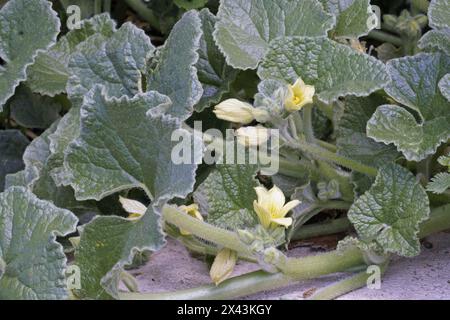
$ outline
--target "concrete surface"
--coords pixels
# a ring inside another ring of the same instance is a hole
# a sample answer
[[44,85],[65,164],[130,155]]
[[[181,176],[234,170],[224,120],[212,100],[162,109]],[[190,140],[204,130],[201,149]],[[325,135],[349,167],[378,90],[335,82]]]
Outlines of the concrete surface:
[[[338,298],[341,299],[450,299],[450,233],[442,233],[428,238],[431,248],[422,247],[421,255],[410,259],[395,257],[383,278],[381,289],[373,290],[362,288]],[[205,262],[200,259],[192,257],[183,246],[173,240],[169,240],[167,246],[158,253],[154,254],[148,264],[138,269],[131,271],[138,281],[141,292],[165,292],[196,287],[210,282],[209,271]],[[281,289],[264,292],[246,297],[244,299],[301,299],[306,291],[320,288],[341,279],[344,275],[338,274],[311,281],[304,281]],[[257,265],[244,262],[239,262],[235,269],[233,276],[259,269]],[[290,251],[290,256],[302,256],[311,253],[309,248],[296,248]]]

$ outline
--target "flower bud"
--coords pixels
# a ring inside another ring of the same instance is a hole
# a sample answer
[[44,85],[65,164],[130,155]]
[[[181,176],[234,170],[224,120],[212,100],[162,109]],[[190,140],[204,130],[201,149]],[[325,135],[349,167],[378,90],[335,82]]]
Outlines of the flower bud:
[[259,122],[266,122],[269,117],[267,110],[255,108],[251,105],[247,103],[240,101],[236,99],[228,99],[217,105],[213,111],[219,119],[237,123],[248,124],[255,120]]

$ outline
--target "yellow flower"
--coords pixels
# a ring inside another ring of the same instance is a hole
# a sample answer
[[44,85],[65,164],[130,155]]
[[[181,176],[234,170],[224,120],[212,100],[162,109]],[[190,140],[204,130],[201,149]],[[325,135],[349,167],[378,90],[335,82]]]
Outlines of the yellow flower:
[[139,202],[140,201],[133,200],[119,196],[119,200],[124,210],[129,213],[128,219],[132,220],[136,220],[142,217],[145,213],[147,209],[146,206]]
[[269,138],[269,133],[268,129],[267,129],[262,126],[258,126],[254,127],[250,126],[248,127],[243,127],[236,130],[236,134],[238,142],[243,145],[248,146],[257,146],[262,144],[266,142]]
[[[203,217],[199,211],[199,209],[198,205],[194,203],[195,204],[187,205],[189,206],[184,206],[184,205],[179,207],[180,209],[189,215],[202,221],[204,220]],[[180,229],[180,232],[181,234],[186,236],[191,234],[191,233],[185,230]]]
[[237,123],[248,124],[255,120],[259,122],[267,122],[269,115],[267,111],[259,108],[255,108],[251,105],[247,103],[242,102],[236,99],[229,99],[222,102],[215,107],[214,112],[218,118],[224,120]]
[[256,212],[260,220],[261,225],[268,229],[272,224],[281,225],[287,228],[292,224],[292,218],[287,218],[285,217],[289,211],[301,203],[299,200],[293,200],[285,204],[285,197],[282,191],[278,187],[274,186],[272,189],[268,190],[263,187],[256,187],[255,190],[257,194],[258,200],[253,202],[255,212]]
[[313,102],[313,97],[315,93],[315,87],[310,85],[306,85],[300,77],[294,84],[288,86],[288,93],[287,97],[285,101],[285,106],[286,110],[291,112],[300,110],[304,106]]

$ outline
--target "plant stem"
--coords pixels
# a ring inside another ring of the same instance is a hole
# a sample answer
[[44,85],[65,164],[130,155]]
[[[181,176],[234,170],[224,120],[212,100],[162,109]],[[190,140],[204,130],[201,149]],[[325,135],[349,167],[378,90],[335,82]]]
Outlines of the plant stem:
[[102,0],[94,0],[94,10],[95,14],[99,14],[102,13]]
[[176,207],[168,206],[163,207],[163,217],[165,221],[174,225],[205,240],[211,241],[220,246],[225,247],[250,256],[252,255],[246,245],[240,241],[236,233],[220,228],[194,218],[180,211]]
[[403,45],[403,42],[401,38],[383,31],[379,30],[372,30],[369,34],[368,36],[369,38],[383,42],[388,42],[395,45],[399,47]]
[[366,174],[370,176],[377,176],[377,169],[360,163],[351,159],[344,157],[317,146],[312,145],[305,142],[298,141],[295,146],[299,149],[305,152],[309,153],[318,158],[320,158],[326,161],[329,161],[358,172]]
[[[309,300],[331,300],[367,285],[367,281],[371,274],[366,272],[366,270],[364,271],[333,284],[330,285],[320,290],[310,297]],[[380,266],[380,272],[382,276],[387,268],[387,263]]]
[[303,109],[303,117],[302,115],[303,123],[303,129],[305,134],[306,142],[312,144],[315,142],[314,133],[312,122],[312,112],[313,104],[308,104],[310,105],[306,105]]
[[363,256],[358,249],[353,248],[342,252],[333,252],[307,257],[300,259],[292,259],[288,262],[287,271],[292,271],[295,276],[289,276],[282,273],[270,273],[263,271],[258,271],[239,276],[226,280],[218,286],[211,284],[192,289],[178,291],[171,293],[147,293],[143,294],[129,293],[119,293],[120,299],[143,300],[160,300],[165,299],[184,300],[199,299],[218,300],[235,298],[283,287],[297,281],[309,279],[336,272],[345,270],[355,265],[364,264]]
[[425,15],[428,11],[429,5],[429,1],[425,0],[411,0],[411,4],[412,14],[415,15],[419,13],[425,13]]
[[[177,299],[181,300],[192,299],[228,299],[240,297],[285,286],[295,281],[309,279],[332,273],[341,272],[364,264],[363,254],[358,248],[350,248],[343,251],[334,251],[324,254],[296,259],[288,258],[282,269],[287,275],[280,273],[273,274],[262,271],[254,272],[229,279],[218,286],[208,285],[192,289],[169,293],[148,293],[144,294],[130,293],[119,293],[120,299],[127,299],[143,300],[152,299]],[[421,225],[420,237],[424,237],[450,228],[450,204],[432,210],[431,218]],[[197,224],[203,227],[205,223],[190,217],[169,206],[170,210],[163,210],[163,216],[180,223],[180,227],[189,231],[199,230],[191,224]],[[207,231],[200,231],[207,241],[222,242],[229,240],[232,246],[238,247],[236,236],[230,236],[231,232],[223,233],[224,230],[210,230],[210,228],[219,229],[210,225]],[[181,223],[182,219],[190,223]],[[225,246],[231,249],[230,245]]]
[[325,141],[317,139],[314,140],[315,144],[316,144],[326,149],[327,149],[332,152],[335,153],[337,152],[337,147],[334,145]]
[[320,236],[330,235],[347,231],[351,226],[351,224],[347,217],[342,218],[334,219],[329,222],[313,224],[308,225],[304,225],[296,231],[292,237],[292,240],[302,240]]
[[111,10],[111,0],[103,0],[104,2],[103,8],[104,12],[109,12],[110,14]]
[[148,22],[153,29],[160,30],[160,27],[157,19],[153,11],[147,7],[143,1],[141,0],[125,0],[126,3],[141,17],[147,22]]

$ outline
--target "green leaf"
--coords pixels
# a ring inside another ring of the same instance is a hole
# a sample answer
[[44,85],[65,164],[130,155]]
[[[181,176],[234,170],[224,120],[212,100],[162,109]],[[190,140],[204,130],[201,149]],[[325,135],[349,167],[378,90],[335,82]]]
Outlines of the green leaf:
[[5,181],[5,177],[7,174],[16,173],[24,168],[24,163],[22,157],[26,148],[29,143],[28,139],[18,130],[2,130],[0,133],[0,164],[1,162],[0,171],[0,191],[4,191]]
[[440,90],[443,96],[450,102],[450,73],[446,75],[440,80],[439,85]]
[[25,86],[20,86],[16,91],[16,93],[9,103],[11,115],[12,118],[21,126],[29,128],[35,128],[44,129],[49,127],[54,122],[60,118],[59,112],[61,111],[62,106],[59,102],[52,98],[38,95],[39,94],[33,94],[29,88]]
[[197,189],[194,194],[194,200],[199,206],[201,212],[208,215],[208,222],[224,228],[235,230],[242,229],[254,226],[258,223],[257,217],[253,210],[253,202],[256,198],[256,193],[253,188],[259,185],[255,178],[258,167],[257,165],[217,165],[216,168]]
[[60,22],[48,1],[40,0],[31,1],[27,0],[11,0],[4,5],[0,11],[0,58],[5,62],[5,66],[0,64],[0,113],[5,103],[14,93],[15,88],[23,81],[27,78],[26,71],[27,67],[32,64],[39,52],[47,49],[56,42],[56,38],[59,32]]
[[426,33],[420,40],[418,44],[419,48],[429,51],[436,49],[444,52],[445,54],[450,55],[450,28],[439,30],[432,30]]
[[107,95],[111,97],[132,96],[143,91],[142,82],[142,74],[146,71],[147,61],[153,54],[155,49],[147,35],[140,29],[130,23],[126,23],[110,37],[108,38],[100,34],[96,34],[90,37],[77,47],[77,51],[71,55],[69,65],[69,71],[71,75],[67,84],[67,92],[74,106],[81,106],[83,98],[94,85],[99,84],[103,85],[106,89]]
[[164,46],[159,53],[157,66],[149,75],[147,81],[147,89],[157,91],[168,96],[172,101],[173,105],[168,109],[167,114],[182,120],[188,119],[194,110],[194,106],[198,103],[202,96],[203,92],[202,86],[198,78],[196,66],[199,60],[199,56],[198,51],[200,47],[200,40],[202,33],[201,29],[202,25],[198,12],[194,11],[190,11],[183,15],[174,27]]
[[432,178],[432,180],[427,186],[427,191],[432,192],[436,194],[440,194],[444,193],[447,189],[450,189],[450,173],[442,172],[441,172]]
[[160,223],[160,215],[151,207],[149,207],[143,217],[138,220],[130,220],[113,216],[96,218],[82,229],[80,243],[75,255],[75,262],[80,267],[81,275],[81,290],[74,291],[76,295],[81,298],[99,299],[118,298],[118,287],[120,276],[124,266],[132,263],[133,258],[136,253],[146,250],[154,251],[158,250],[165,244],[164,237]]
[[396,164],[390,164],[380,169],[375,182],[370,189],[365,193],[353,204],[348,213],[348,217],[353,224],[361,239],[366,242],[374,240],[387,252],[396,253],[403,256],[412,257],[420,253],[420,244],[417,236],[420,223],[429,217],[429,201],[425,191],[413,174],[406,169]]
[[50,173],[54,168],[53,158],[57,154],[51,153],[50,146],[50,136],[54,134],[60,124],[56,123],[38,137],[31,142],[26,149],[23,155],[23,160],[25,164],[25,169],[20,172],[22,179],[13,179],[21,177],[19,176],[7,176],[6,187],[15,186],[21,186],[26,187],[36,195],[39,199],[49,201],[58,207],[67,209],[78,215],[89,213],[91,214],[97,211],[95,203],[87,201],[76,201],[73,189],[69,187],[57,186]]
[[300,77],[309,85],[314,85],[319,99],[326,103],[334,101],[341,97],[349,95],[360,96],[366,96],[384,87],[389,79],[384,64],[369,55],[358,52],[349,47],[323,37],[316,38],[306,37],[288,37],[273,41],[266,57],[259,68],[258,73],[262,79],[278,79],[293,83]]
[[0,260],[4,265],[4,272],[0,276],[0,299],[62,299],[67,298],[65,275],[66,261],[62,246],[56,242],[56,235],[63,236],[75,231],[77,219],[70,211],[58,208],[46,201],[40,200],[25,188],[19,187],[13,187],[0,194]]
[[75,29],[69,32],[64,36],[60,38],[56,44],[46,51],[39,53],[34,64],[29,67],[27,83],[30,88],[35,92],[51,96],[65,92],[70,73],[68,67],[71,55],[78,50],[80,45],[93,35],[99,34],[109,38],[115,30],[115,22],[111,20],[108,14],[101,14],[90,19],[82,21],[79,29]]
[[419,114],[421,121],[418,123],[414,115],[402,107],[391,105],[380,106],[367,124],[367,134],[376,141],[388,144],[393,143],[404,155],[408,160],[419,161],[434,153],[439,145],[450,137],[450,129],[448,125],[450,121],[450,102],[443,97],[438,86],[439,81],[448,71],[450,67],[450,58],[440,54],[427,54],[423,53],[415,56],[391,60],[388,64],[388,68],[392,81],[385,89],[387,93],[397,101],[414,110]]
[[366,136],[366,126],[368,122],[378,106],[386,102],[386,99],[380,95],[372,94],[371,96],[363,98],[349,97],[345,99],[345,111],[339,122],[339,126],[337,130],[337,139],[336,143],[338,148],[338,154],[370,166],[379,167],[394,160],[399,157],[399,153],[396,151],[395,147],[376,142]]
[[199,103],[195,106],[195,110],[199,112],[206,108],[218,103],[221,101],[223,96],[230,91],[231,84],[235,79],[238,73],[238,71],[227,65],[224,57],[215,43],[213,36],[214,29],[217,19],[214,15],[210,13],[208,9],[205,9],[200,12],[200,17],[202,24],[203,35],[200,41],[199,60],[196,65],[198,72],[198,77],[203,87],[203,95]]
[[377,16],[372,11],[370,3],[370,0],[320,0],[326,11],[336,16],[336,25],[333,30],[334,37],[339,38],[358,38],[367,34],[376,26]]
[[299,1],[281,0],[277,1],[269,0],[222,0],[217,14],[218,20],[214,36],[218,45],[225,55],[229,65],[239,69],[255,69],[267,53],[271,41],[277,38],[289,36],[325,36],[335,23],[334,18],[325,12],[318,0],[307,0]]
[[430,4],[428,12],[429,22],[430,26],[434,28],[443,28],[450,27],[450,0],[432,0]]
[[[177,130],[185,140],[193,138],[187,131],[180,129],[180,123],[174,119],[166,116],[154,117],[149,114],[153,109],[169,103],[169,98],[153,91],[130,98],[125,96],[119,99],[110,99],[105,97],[105,93],[101,86],[96,86],[85,97],[81,112],[81,132],[79,137],[71,143],[66,151],[65,165],[72,175],[71,184],[76,192],[77,199],[92,199],[99,200],[106,196],[119,191],[135,187],[142,188],[156,200],[163,198],[168,199],[175,197],[185,197],[192,188],[194,183],[194,173],[202,155],[201,147],[194,151],[192,164],[176,164],[171,161],[172,149],[179,144],[171,139],[172,132]],[[201,146],[202,141],[188,141]]]

